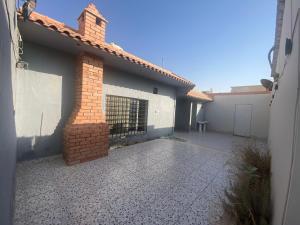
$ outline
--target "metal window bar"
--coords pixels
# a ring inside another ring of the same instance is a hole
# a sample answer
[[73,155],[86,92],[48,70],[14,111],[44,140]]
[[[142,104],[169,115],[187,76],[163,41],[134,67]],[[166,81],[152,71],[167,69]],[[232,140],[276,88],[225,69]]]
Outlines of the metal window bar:
[[148,101],[139,99],[118,96],[108,95],[106,97],[106,121],[109,126],[110,136],[112,138],[118,138],[130,135],[134,135],[143,134],[147,132],[147,121]]

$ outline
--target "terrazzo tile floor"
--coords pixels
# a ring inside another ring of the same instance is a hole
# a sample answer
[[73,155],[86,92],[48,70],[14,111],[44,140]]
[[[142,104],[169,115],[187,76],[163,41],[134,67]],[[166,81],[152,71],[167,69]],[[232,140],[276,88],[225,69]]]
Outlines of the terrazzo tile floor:
[[[222,214],[222,210],[220,198],[226,185],[228,185],[229,167],[226,163],[231,157],[230,151],[237,139],[230,136],[220,136],[222,140],[226,140],[226,146],[221,140],[217,149],[216,145],[217,141],[211,138],[212,146],[193,141],[200,134],[192,134],[189,136],[185,136],[186,142],[168,139],[159,139],[109,151],[109,157],[103,158],[89,162],[72,166],[66,166],[61,155],[35,160],[18,163],[16,172],[17,180],[16,184],[15,213],[14,219],[15,225],[23,224],[28,225],[44,225],[53,224],[70,225],[123,224],[199,224],[203,225],[216,224]],[[207,137],[214,137],[214,134],[207,134]]]

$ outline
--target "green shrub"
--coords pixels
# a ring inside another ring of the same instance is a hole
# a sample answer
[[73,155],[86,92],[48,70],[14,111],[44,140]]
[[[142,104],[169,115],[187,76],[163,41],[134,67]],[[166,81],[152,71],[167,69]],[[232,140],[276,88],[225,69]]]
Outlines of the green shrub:
[[233,224],[238,225],[267,225],[271,224],[271,201],[270,197],[271,193],[271,186],[270,181],[271,173],[270,169],[271,159],[269,152],[262,152],[258,149],[252,146],[248,146],[242,150],[238,160],[240,164],[236,164],[237,169],[233,181],[229,187],[225,192],[225,198],[223,202],[224,211],[229,217]]

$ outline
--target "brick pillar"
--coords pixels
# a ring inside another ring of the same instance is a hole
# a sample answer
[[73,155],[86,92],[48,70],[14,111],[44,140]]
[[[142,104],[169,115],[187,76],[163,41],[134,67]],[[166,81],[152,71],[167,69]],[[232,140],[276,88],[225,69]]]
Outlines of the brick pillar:
[[103,75],[103,62],[94,56],[83,53],[78,56],[75,83],[75,102],[73,111],[64,129],[64,150],[63,154],[65,160],[68,165],[79,163],[95,159],[104,156],[108,155],[108,126],[105,122],[105,116],[102,110],[102,97]]

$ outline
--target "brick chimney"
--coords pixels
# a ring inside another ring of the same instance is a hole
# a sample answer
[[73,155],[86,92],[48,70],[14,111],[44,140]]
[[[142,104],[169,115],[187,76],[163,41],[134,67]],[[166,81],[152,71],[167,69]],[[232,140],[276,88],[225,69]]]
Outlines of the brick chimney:
[[79,33],[80,33],[87,38],[98,43],[104,43],[105,41],[105,33],[107,20],[102,16],[93,3],[90,3],[83,11],[79,17],[78,19],[79,29]]
[[85,53],[81,53],[77,59],[77,68],[75,76],[75,101],[73,111],[64,129],[64,150],[63,154],[65,160],[68,165],[71,165],[91,160],[108,155],[109,130],[105,120],[105,115],[102,109],[102,97],[103,75],[103,64],[102,60],[95,56]]

